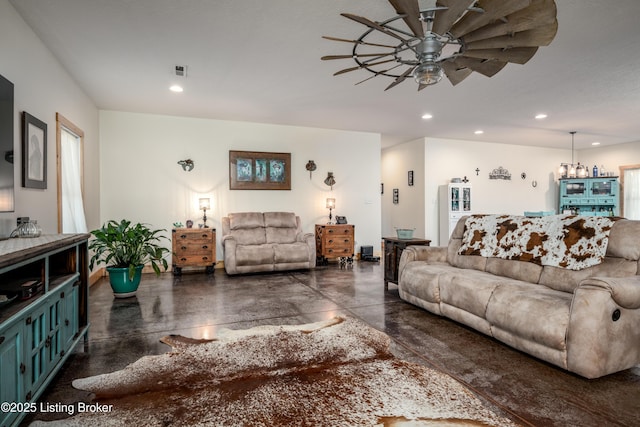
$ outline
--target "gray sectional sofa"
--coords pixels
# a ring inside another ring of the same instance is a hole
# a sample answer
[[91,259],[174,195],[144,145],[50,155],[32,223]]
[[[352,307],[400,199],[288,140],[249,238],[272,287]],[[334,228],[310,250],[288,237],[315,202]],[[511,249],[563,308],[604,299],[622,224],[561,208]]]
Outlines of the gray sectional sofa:
[[[399,268],[399,294],[402,299],[436,314],[447,317],[493,337],[517,349],[587,378],[595,378],[640,365],[640,221],[618,219],[596,230],[589,221],[605,221],[583,217],[556,216],[537,218],[506,216],[469,216],[459,221],[446,247],[411,246],[403,251]],[[534,222],[538,231],[521,232]]]
[[315,267],[315,239],[313,233],[306,233],[302,231],[300,218],[293,213],[287,212],[245,212],[241,213],[232,213],[222,219],[222,243],[224,255],[224,267],[226,272],[231,275],[244,273],[307,269]]

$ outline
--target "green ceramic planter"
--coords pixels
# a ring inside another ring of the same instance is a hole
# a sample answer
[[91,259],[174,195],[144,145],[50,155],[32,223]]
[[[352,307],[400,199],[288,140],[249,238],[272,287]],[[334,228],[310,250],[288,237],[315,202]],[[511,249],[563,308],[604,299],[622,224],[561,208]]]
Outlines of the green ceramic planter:
[[128,273],[128,268],[124,267],[123,268],[115,267],[107,267],[107,271],[109,275],[110,282],[115,298],[124,298],[131,297],[135,295],[141,280],[143,265],[138,265],[136,269],[133,279],[130,279]]

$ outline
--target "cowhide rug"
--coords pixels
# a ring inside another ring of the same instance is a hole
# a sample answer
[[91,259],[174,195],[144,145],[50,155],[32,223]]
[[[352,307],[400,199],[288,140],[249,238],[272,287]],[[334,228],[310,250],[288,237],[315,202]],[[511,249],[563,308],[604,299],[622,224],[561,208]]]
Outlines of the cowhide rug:
[[210,341],[168,336],[161,340],[174,348],[169,353],[144,357],[119,371],[73,381],[73,387],[95,393],[94,403],[112,406],[110,412],[99,413],[83,412],[61,421],[35,422],[31,425],[84,426],[307,426],[461,426],[514,426],[511,421],[500,415],[451,377],[423,366],[397,359],[390,353],[388,336],[352,318],[338,318],[300,326],[264,326],[242,331],[222,330],[218,338]]
[[508,215],[471,215],[466,221],[461,246],[458,252],[461,255],[476,255],[531,262],[541,265],[559,267],[571,270],[580,270],[602,263],[606,254],[610,230],[618,218],[590,216],[560,215],[537,217],[531,217]]

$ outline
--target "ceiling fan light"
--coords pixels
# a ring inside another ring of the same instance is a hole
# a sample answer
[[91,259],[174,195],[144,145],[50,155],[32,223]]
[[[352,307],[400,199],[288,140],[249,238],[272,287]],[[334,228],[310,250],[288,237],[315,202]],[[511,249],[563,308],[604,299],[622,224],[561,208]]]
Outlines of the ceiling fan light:
[[442,79],[443,75],[443,71],[441,66],[435,62],[431,61],[421,63],[414,71],[413,76],[417,83],[423,85],[432,85],[438,83]]

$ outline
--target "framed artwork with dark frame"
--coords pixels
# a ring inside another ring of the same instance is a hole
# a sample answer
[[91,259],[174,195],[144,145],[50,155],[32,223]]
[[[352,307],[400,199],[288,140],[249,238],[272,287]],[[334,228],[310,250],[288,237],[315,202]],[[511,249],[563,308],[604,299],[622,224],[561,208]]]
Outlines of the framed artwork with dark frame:
[[408,172],[408,186],[413,186],[414,184],[414,172],[415,171],[411,170],[409,171]]
[[26,112],[23,112],[22,123],[22,156],[23,160],[22,175],[22,186],[28,188],[47,189],[47,124],[38,119]]
[[229,150],[229,184],[231,190],[291,190],[291,153],[256,152],[248,151],[237,151]]

